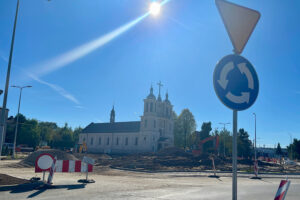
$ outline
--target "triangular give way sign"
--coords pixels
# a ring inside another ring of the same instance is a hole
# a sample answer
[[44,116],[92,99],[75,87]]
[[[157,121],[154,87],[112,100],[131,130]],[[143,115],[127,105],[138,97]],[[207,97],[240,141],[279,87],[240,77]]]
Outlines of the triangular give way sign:
[[223,0],[215,0],[217,7],[222,18],[224,24],[234,47],[235,53],[241,54],[243,50],[258,21],[260,17],[260,13],[258,11],[254,10]]

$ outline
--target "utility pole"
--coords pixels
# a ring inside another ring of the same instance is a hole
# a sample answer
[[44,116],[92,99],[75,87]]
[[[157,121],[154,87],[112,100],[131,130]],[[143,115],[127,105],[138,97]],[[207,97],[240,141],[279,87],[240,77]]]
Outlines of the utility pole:
[[6,77],[6,81],[4,94],[3,101],[2,111],[0,119],[0,159],[1,161],[2,146],[4,139],[5,141],[4,134],[5,136],[6,118],[6,108],[8,92],[9,83],[11,67],[13,52],[14,42],[15,38],[15,34],[17,21],[19,8],[19,4],[20,0],[17,1],[16,12],[14,22],[13,32],[12,37],[10,51],[8,63],[7,73]]
[[223,145],[224,143],[223,147],[223,151],[224,157],[226,156],[225,151],[225,133],[226,125],[229,125],[231,123],[227,122],[229,123],[224,123],[220,122],[219,124],[223,125]]
[[290,133],[288,133],[290,137],[291,143],[291,158],[293,161],[293,141],[292,134]]
[[13,158],[15,158],[16,141],[17,137],[18,126],[19,120],[20,104],[21,104],[22,90],[25,88],[29,88],[33,86],[24,86],[22,87],[13,85],[13,86],[10,87],[19,88],[20,90],[19,99],[18,110],[16,124],[15,130],[14,141],[13,154]]

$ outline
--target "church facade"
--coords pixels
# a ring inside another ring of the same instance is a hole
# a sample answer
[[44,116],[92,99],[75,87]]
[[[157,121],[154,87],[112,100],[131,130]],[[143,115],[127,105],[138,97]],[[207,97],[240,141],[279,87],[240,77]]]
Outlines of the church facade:
[[174,124],[172,114],[173,107],[168,98],[168,93],[166,93],[166,97],[163,101],[160,94],[160,87],[157,99],[153,93],[153,89],[151,85],[150,93],[144,101],[144,111],[140,121],[120,122],[115,122],[115,113],[114,106],[111,111],[109,123],[92,123],[85,127],[79,137],[79,144],[86,143],[88,152],[98,153],[132,153],[151,152],[155,152],[165,148],[174,146],[174,133],[173,135]]

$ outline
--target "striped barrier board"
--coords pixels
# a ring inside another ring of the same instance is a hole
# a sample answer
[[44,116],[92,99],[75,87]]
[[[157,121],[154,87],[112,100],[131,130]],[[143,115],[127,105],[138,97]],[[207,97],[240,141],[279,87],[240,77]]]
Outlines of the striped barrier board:
[[274,199],[275,200],[284,200],[288,190],[290,183],[290,181],[288,180],[281,180],[278,190]]
[[52,165],[50,169],[49,176],[48,177],[47,184],[52,184],[52,182],[54,174],[56,163],[56,158],[57,160],[56,156],[53,160]]
[[87,164],[79,160],[57,160],[56,163],[56,168],[55,172],[64,172],[68,173],[77,172],[92,172],[93,170],[93,165],[89,164]]
[[[39,155],[36,160],[35,163],[35,171],[36,173],[41,172],[51,171],[54,160],[55,162],[55,172],[70,172],[68,173],[75,172],[92,172],[93,170],[93,165],[91,164],[86,163],[85,161],[75,160],[56,160],[52,155],[47,153],[42,153],[44,154]],[[89,161],[92,160],[91,158]]]

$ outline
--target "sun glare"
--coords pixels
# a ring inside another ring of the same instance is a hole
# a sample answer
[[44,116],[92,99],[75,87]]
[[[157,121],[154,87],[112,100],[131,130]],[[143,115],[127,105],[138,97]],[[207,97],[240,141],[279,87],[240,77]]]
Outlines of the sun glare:
[[150,6],[149,10],[150,14],[154,15],[155,16],[159,14],[160,12],[161,7],[160,3],[156,2],[154,2],[150,4]]

